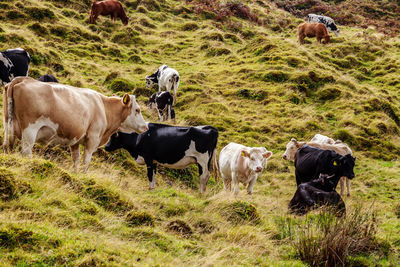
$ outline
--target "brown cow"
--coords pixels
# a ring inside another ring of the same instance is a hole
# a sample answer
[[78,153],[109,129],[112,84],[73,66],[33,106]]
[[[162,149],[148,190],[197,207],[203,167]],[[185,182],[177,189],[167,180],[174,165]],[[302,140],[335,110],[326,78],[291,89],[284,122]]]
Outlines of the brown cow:
[[89,23],[94,24],[96,23],[96,19],[97,19],[99,15],[107,16],[110,15],[112,20],[115,22],[115,20],[119,17],[124,25],[127,25],[129,19],[126,15],[122,5],[121,4],[118,0],[106,0],[102,1],[94,1],[91,8]]
[[299,40],[300,44],[304,44],[304,38],[307,37],[316,37],[317,41],[321,43],[322,38],[324,38],[326,44],[330,42],[330,36],[329,36],[325,25],[321,23],[305,23],[307,22],[300,24],[298,27],[298,32]]
[[[352,151],[346,144],[342,142],[338,142],[338,140],[333,144],[314,142],[299,142],[293,137],[286,146],[286,150],[283,156],[283,159],[288,160],[295,160],[295,155],[298,149],[299,149],[305,145],[307,145],[325,150],[332,150],[339,154],[339,155],[344,156],[348,154],[353,155]],[[343,177],[340,179],[341,195],[345,194],[344,193],[344,182],[346,182],[347,188],[347,196],[350,196],[350,182],[347,177]]]
[[41,82],[29,77],[17,77],[11,83],[7,84],[3,93],[4,121],[4,148],[7,152],[13,145],[15,136],[21,140],[22,146],[22,154],[31,158],[33,145],[37,141],[43,141],[53,144],[61,144],[70,146],[76,173],[79,167],[80,154],[79,145],[84,143],[85,147],[84,155],[85,171],[87,171],[93,153],[100,146],[105,145],[112,134],[119,130],[125,132],[135,132],[142,133],[148,129],[147,125],[142,116],[139,105],[133,95],[125,94],[123,98],[117,97],[107,97],[95,91],[56,83],[49,83]]

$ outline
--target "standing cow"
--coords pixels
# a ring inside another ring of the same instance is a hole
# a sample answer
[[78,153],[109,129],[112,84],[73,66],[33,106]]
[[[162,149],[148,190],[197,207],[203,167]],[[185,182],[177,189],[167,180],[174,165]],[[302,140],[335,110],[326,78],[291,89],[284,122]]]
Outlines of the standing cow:
[[28,53],[21,48],[9,49],[5,51],[0,52],[0,81],[3,86],[10,82],[14,77],[23,76],[28,76],[28,73],[30,61],[30,57]]
[[231,183],[233,183],[233,190],[235,197],[239,192],[239,181],[247,186],[247,190],[248,194],[252,194],[253,188],[257,180],[258,176],[263,170],[272,154],[273,153],[269,151],[264,147],[248,147],[235,143],[231,142],[221,150],[219,158],[219,166],[224,185],[225,190],[231,191]]
[[307,18],[310,23],[312,22],[321,23],[325,25],[326,27],[328,32],[334,32],[336,36],[340,36],[339,35],[340,30],[337,27],[333,19],[327,16],[318,15],[314,14],[308,14]]
[[159,117],[159,121],[172,120],[175,122],[175,112],[172,106],[173,104],[173,97],[171,93],[166,91],[162,92],[158,92],[153,94],[150,98],[148,104],[150,110],[156,110]]
[[176,96],[177,90],[179,86],[180,81],[180,77],[178,72],[175,69],[171,68],[164,64],[160,67],[159,67],[157,71],[151,75],[145,77],[146,82],[146,86],[147,88],[151,88],[156,84],[158,84],[158,89],[159,93],[164,87],[168,92],[174,91],[174,104],[176,101]]
[[139,106],[136,101],[135,96],[126,94],[122,97],[107,97],[93,90],[80,88],[54,83],[44,83],[29,77],[17,77],[11,83],[7,84],[3,93],[4,121],[4,128],[5,134],[4,147],[7,152],[13,145],[15,136],[21,140],[23,155],[31,157],[35,141],[46,141],[53,144],[61,144],[70,146],[75,170],[78,172],[80,156],[79,144],[85,144],[85,153],[84,157],[85,171],[87,171],[93,153],[100,146],[106,144],[111,135],[118,130],[130,132],[143,132],[147,130],[147,126],[142,116]]
[[205,192],[206,186],[210,176],[210,166],[214,157],[214,172],[216,180],[218,176],[216,157],[216,147],[218,139],[218,131],[214,128],[210,126],[185,127],[181,126],[173,126],[161,124],[148,123],[148,131],[139,135],[135,133],[126,134],[126,133],[118,133],[113,135],[105,148],[109,152],[122,148],[126,149],[135,159],[138,164],[146,164],[149,183],[149,189],[154,189],[156,181],[155,178],[157,164],[170,168],[177,169],[181,169],[193,164],[197,164],[199,169],[200,181],[200,189],[201,193]]
[[349,179],[353,179],[355,175],[353,169],[355,165],[355,161],[356,159],[349,154],[342,156],[334,151],[330,150],[324,150],[307,145],[305,145],[298,149],[295,155],[295,170],[296,180],[297,186],[302,183],[310,181],[318,178],[320,174],[335,175],[335,177],[339,177],[345,176],[349,178]]
[[298,31],[299,43],[304,45],[304,41],[305,37],[316,37],[317,41],[322,44],[322,39],[326,40],[325,41],[325,44],[328,44],[330,41],[330,37],[324,24],[320,23],[303,23],[298,26]]
[[92,4],[90,15],[89,23],[94,24],[95,24],[97,19],[99,15],[107,16],[110,15],[112,20],[115,22],[117,18],[120,18],[123,24],[126,25],[128,24],[129,18],[127,17],[123,7],[121,3],[116,0],[111,0],[97,1],[95,0]]

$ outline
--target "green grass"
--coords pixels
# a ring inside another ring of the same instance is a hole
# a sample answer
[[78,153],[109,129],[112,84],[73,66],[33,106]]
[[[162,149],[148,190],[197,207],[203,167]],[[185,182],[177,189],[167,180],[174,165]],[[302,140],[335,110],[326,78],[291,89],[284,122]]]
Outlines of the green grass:
[[[107,153],[101,150],[95,154],[88,174],[74,174],[68,148],[37,146],[32,160],[22,158],[19,153],[0,156],[0,265],[170,265],[305,266],[293,241],[305,219],[288,214],[287,206],[295,191],[294,166],[281,158],[289,139],[308,140],[317,132],[348,142],[357,158],[351,198],[344,198],[348,210],[353,210],[360,202],[376,211],[376,238],[382,249],[354,255],[347,259],[354,265],[398,265],[400,249],[400,189],[398,181],[400,148],[399,128],[400,104],[399,70],[400,54],[399,37],[372,40],[362,33],[363,29],[352,27],[341,27],[341,36],[328,45],[319,45],[313,38],[300,47],[297,40],[296,27],[301,21],[266,1],[244,1],[266,22],[264,27],[232,16],[230,23],[215,22],[212,14],[195,14],[190,4],[176,0],[122,1],[130,18],[128,27],[101,16],[96,25],[88,25],[90,0],[49,1],[27,0],[12,2],[0,1],[3,12],[0,16],[0,48],[24,47],[32,57],[30,75],[36,78],[45,73],[54,74],[62,83],[91,88],[108,95],[134,90],[141,105],[146,120],[156,122],[158,118],[150,113],[144,104],[156,89],[146,90],[144,76],[152,73],[164,63],[178,70],[181,78],[175,110],[178,125],[214,125],[219,131],[218,151],[231,141],[251,146],[264,146],[274,153],[267,168],[256,183],[252,197],[247,196],[243,187],[237,199],[223,192],[221,182],[210,179],[205,196],[198,193],[197,166],[181,172],[160,168],[156,190],[149,191],[145,168],[136,164],[126,152]],[[316,228],[319,220],[311,220]],[[319,210],[310,215],[319,216]]]

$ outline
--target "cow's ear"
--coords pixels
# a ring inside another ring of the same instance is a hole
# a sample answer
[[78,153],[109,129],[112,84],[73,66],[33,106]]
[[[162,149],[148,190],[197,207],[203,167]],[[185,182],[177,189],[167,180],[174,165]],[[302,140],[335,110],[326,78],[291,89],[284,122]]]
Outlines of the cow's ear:
[[129,105],[131,100],[130,96],[128,95],[130,94],[124,94],[123,98],[122,99],[122,103],[125,105]]
[[250,155],[246,150],[242,150],[241,152],[241,156],[246,157],[250,157]]
[[267,152],[263,154],[263,157],[267,159],[272,156],[272,152],[268,151]]

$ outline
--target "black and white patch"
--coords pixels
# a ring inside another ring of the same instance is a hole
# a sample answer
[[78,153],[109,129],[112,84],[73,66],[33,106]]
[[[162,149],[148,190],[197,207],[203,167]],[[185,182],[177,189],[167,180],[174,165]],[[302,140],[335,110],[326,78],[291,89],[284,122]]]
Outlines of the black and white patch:
[[163,91],[165,92],[159,92],[155,93],[151,96],[149,100],[148,105],[151,110],[156,110],[158,114],[159,118],[159,121],[170,120],[175,120],[175,112],[172,106],[173,104],[173,97],[171,93],[169,92]]
[[340,30],[337,27],[333,19],[327,16],[318,15],[314,14],[308,14],[307,19],[308,17],[308,22],[310,22],[323,23],[326,27],[328,32],[334,32],[336,36],[340,36],[339,35]]
[[[135,133],[128,134],[120,132],[112,136],[109,142],[105,147],[106,151],[113,151],[117,149],[124,148],[136,159],[139,164],[146,163],[150,189],[155,188],[155,176],[157,164],[171,168],[177,169],[184,168],[191,164],[197,164],[199,168],[200,182],[200,191],[204,192],[210,175],[209,171],[212,159],[214,155],[218,139],[218,131],[211,126],[191,127],[177,126],[173,126],[162,124],[148,123],[149,130],[139,135]],[[216,168],[216,162],[214,157],[214,168]]]
[[29,68],[30,58],[29,54],[24,50],[20,48],[15,49],[9,49],[5,51],[0,52],[0,80],[3,85],[9,83],[14,77],[21,76],[27,76]]

